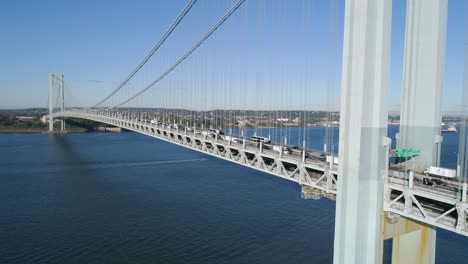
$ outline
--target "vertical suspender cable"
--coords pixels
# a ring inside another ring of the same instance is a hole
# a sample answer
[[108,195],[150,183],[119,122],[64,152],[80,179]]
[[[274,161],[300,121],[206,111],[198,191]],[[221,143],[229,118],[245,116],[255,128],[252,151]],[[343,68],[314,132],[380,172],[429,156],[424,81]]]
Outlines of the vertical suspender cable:
[[193,6],[198,0],[190,0],[181,12],[176,19],[166,31],[162,37],[147,55],[140,63],[130,74],[124,81],[107,96],[103,99],[90,108],[94,108],[100,105],[112,96],[118,91],[126,84],[127,84],[132,77],[141,69],[154,54],[160,47],[175,29],[187,14]]

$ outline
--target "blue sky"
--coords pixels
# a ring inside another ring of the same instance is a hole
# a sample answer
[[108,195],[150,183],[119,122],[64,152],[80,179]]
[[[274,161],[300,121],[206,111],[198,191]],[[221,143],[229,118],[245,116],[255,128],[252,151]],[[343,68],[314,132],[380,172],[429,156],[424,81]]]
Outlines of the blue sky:
[[[147,92],[134,105],[190,105],[194,108],[244,107],[249,108],[298,108],[293,105],[306,105],[309,109],[321,108],[338,104],[338,95],[328,104],[327,97],[340,93],[341,56],[344,0],[329,1],[309,0],[287,1],[259,1],[247,0],[243,7],[191,57],[163,82]],[[183,0],[171,1],[112,1],[108,0],[56,1],[51,0],[37,1],[4,1],[0,10],[0,31],[2,35],[0,43],[0,108],[45,107],[47,102],[48,72],[62,72],[66,75],[67,97],[76,105],[91,105],[111,91],[130,73],[156,42],[187,2]],[[154,79],[180,56],[215,23],[235,1],[199,0],[191,12],[154,58],[111,103],[116,102],[136,92]],[[450,0],[449,5],[444,102],[445,109],[449,110],[458,105],[461,92],[463,67],[463,56],[467,22],[467,0]],[[391,79],[389,97],[390,109],[398,109],[401,86],[406,0],[394,0],[393,13]],[[332,3],[336,3],[335,16],[331,18]],[[250,95],[245,101],[239,94]],[[330,21],[336,24],[333,28]]]

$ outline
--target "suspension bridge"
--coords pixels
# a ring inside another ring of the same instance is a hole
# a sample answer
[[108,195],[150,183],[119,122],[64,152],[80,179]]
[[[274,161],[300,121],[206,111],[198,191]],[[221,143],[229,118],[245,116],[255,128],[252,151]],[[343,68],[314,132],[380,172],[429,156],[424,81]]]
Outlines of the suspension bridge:
[[[468,158],[466,151],[466,116],[460,130],[460,149],[456,179],[445,179],[426,173],[429,166],[439,166],[442,139],[440,125],[442,119],[441,102],[443,85],[448,1],[407,0],[407,9],[400,125],[396,145],[398,149],[416,148],[421,152],[397,164],[391,163],[392,141],[387,134],[388,110],[387,106],[392,18],[392,0],[345,0],[343,47],[338,47],[337,21],[338,11],[333,0],[330,8],[329,41],[342,50],[340,111],[333,109],[336,95],[334,90],[336,53],[330,55],[328,91],[324,98],[326,111],[325,122],[326,139],[323,150],[314,148],[306,128],[314,112],[307,106],[313,93],[308,75],[314,75],[309,57],[305,55],[302,74],[288,73],[288,59],[279,55],[271,60],[258,46],[253,53],[246,50],[243,57],[230,56],[229,49],[247,50],[253,38],[257,45],[267,45],[266,33],[260,30],[258,38],[241,34],[250,23],[248,10],[253,4],[240,0],[226,6],[210,27],[181,52],[172,56],[157,58],[158,52],[164,53],[172,36],[199,4],[196,0],[190,0],[155,45],[139,64],[117,87],[91,107],[65,107],[65,75],[57,73],[49,74],[49,131],[54,131],[54,120],[60,120],[63,131],[67,118],[87,119],[143,134],[298,183],[305,199],[329,198],[337,202],[336,209],[334,263],[382,263],[383,240],[393,239],[392,263],[435,263],[436,227],[468,236],[467,170]],[[280,16],[272,25],[279,28],[287,19],[280,6],[272,9],[265,3],[257,6],[257,27],[264,29],[263,13],[271,11]],[[307,30],[311,23],[308,3],[303,4],[300,19],[303,29]],[[211,38],[226,38],[226,47],[209,46]],[[337,155],[333,125],[339,120],[339,151]],[[291,125],[298,125],[297,144],[291,141]],[[254,70],[249,64],[257,51],[261,61]],[[256,134],[247,136],[246,129],[252,126]],[[303,87],[292,93],[290,87],[299,84]],[[290,82],[287,78],[304,79],[300,82]],[[255,77],[250,76],[253,70],[258,71]],[[290,101],[298,103],[291,109]]]

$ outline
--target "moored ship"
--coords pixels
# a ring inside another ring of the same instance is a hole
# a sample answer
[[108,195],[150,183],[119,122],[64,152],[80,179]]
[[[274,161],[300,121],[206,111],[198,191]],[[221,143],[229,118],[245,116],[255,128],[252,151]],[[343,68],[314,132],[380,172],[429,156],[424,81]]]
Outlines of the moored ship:
[[443,128],[442,131],[444,133],[456,133],[458,132],[456,127],[452,125],[451,125],[447,128]]

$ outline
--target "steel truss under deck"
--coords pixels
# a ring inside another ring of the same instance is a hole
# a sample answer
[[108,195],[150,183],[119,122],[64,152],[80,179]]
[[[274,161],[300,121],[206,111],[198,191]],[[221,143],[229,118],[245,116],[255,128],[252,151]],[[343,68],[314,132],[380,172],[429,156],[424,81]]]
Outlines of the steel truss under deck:
[[[54,113],[53,118],[70,117],[86,119],[104,123],[140,133],[216,157],[298,183],[302,189],[302,197],[306,199],[318,199],[322,196],[334,200],[336,199],[336,185],[338,178],[338,169],[336,165],[324,161],[309,159],[303,161],[299,158],[280,154],[274,151],[261,149],[241,143],[236,143],[218,138],[210,138],[194,131],[163,128],[162,126],[132,119],[116,116],[93,110],[84,111],[80,110],[73,110]],[[384,189],[384,211],[395,217],[403,216],[430,225],[445,229],[468,237],[468,204],[466,200],[466,184],[459,184],[459,191],[440,188],[436,186],[416,185],[409,188],[406,172],[390,169]]]

